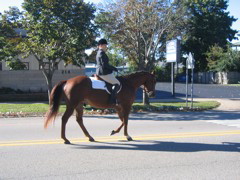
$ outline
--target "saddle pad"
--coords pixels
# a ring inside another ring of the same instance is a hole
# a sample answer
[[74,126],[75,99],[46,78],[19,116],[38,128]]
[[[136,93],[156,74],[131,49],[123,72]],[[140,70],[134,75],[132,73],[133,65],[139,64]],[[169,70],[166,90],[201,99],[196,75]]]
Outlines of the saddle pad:
[[106,83],[104,81],[98,80],[97,80],[93,77],[88,77],[91,79],[92,83],[92,88],[95,89],[100,89],[105,90],[109,93],[108,89],[107,91]]
[[[111,94],[111,93],[108,89],[105,82],[101,80],[96,80],[95,77],[89,77],[92,82],[92,88],[95,89],[99,89],[107,91],[107,93]],[[122,85],[120,85],[120,87],[117,93],[119,93],[121,91]]]

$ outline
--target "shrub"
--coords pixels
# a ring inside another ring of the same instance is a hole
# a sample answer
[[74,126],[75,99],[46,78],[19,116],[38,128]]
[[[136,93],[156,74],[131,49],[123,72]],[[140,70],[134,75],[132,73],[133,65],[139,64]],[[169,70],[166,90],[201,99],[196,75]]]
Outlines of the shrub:
[[220,47],[216,45],[214,46],[213,46],[207,54],[208,66],[210,70],[217,71],[225,72],[234,71],[240,72],[240,51],[233,50],[233,49],[229,47],[226,52]]
[[172,81],[171,80],[171,67],[169,63],[167,64],[165,65],[167,66],[161,66],[161,67],[159,66],[155,67],[156,77],[157,77],[157,81],[164,82]]

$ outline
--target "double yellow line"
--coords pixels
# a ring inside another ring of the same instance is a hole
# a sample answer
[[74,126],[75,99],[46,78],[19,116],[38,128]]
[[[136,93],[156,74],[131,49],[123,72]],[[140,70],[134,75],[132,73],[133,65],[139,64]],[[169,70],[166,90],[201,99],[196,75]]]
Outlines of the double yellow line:
[[[186,133],[166,134],[154,134],[150,135],[134,136],[133,139],[136,140],[155,140],[162,139],[181,138],[201,137],[207,136],[206,137],[212,136],[216,136],[235,135],[240,135],[240,130],[235,130],[231,131],[227,131],[207,132],[196,132]],[[60,139],[53,139],[51,140],[27,140],[7,141],[0,141],[0,147],[19,146],[41,145],[54,144],[63,144],[63,141]],[[113,136],[109,137],[96,137],[95,140],[101,142],[109,142],[124,141],[127,139],[123,136]],[[73,138],[75,139],[70,139],[71,143],[89,142],[87,138]]]

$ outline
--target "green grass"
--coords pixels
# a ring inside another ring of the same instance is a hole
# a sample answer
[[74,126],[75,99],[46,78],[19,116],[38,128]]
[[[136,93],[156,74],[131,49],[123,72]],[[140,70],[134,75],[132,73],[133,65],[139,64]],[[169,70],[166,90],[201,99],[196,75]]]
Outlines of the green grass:
[[[135,103],[135,105],[133,107],[133,111],[137,112],[146,111],[183,111],[190,110],[191,103],[189,101],[188,106],[188,108],[186,108],[186,102],[164,102],[160,103],[151,103],[151,105],[149,106],[144,106],[140,103]],[[215,101],[201,101],[195,102],[197,101],[193,102],[193,109],[191,110],[196,110],[200,111],[203,110],[212,109],[217,107],[221,104]]]
[[225,84],[222,86],[240,86],[240,84]]
[[[15,112],[16,114],[16,112],[33,113],[39,114],[44,113],[48,110],[49,106],[48,104],[42,104],[38,103],[34,104],[34,103],[32,104],[0,104],[0,113]],[[60,108],[60,112],[64,112],[65,108],[65,105],[61,105]]]
[[[39,104],[35,103],[29,104],[9,104],[5,103],[7,104],[0,104],[0,114],[11,113],[16,113],[20,112],[24,113],[42,115],[48,110],[49,106],[48,104]],[[132,107],[133,111],[151,111],[170,110],[175,110],[179,108],[187,106],[185,102],[162,102],[160,103],[151,103],[151,106],[145,106],[141,104],[143,103],[134,103]],[[216,107],[219,106],[219,103],[215,101],[197,101],[199,102],[194,102],[193,105],[195,107],[199,110],[211,109]],[[58,112],[64,112],[66,108],[65,104],[60,106],[60,111]],[[88,106],[85,110],[91,112],[92,108]],[[188,103],[188,106],[190,106],[190,103]]]

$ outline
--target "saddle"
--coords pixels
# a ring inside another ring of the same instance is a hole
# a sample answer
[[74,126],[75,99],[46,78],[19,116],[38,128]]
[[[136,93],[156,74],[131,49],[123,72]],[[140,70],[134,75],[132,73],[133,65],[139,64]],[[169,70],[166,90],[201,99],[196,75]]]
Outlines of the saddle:
[[[95,89],[99,89],[104,90],[109,94],[111,94],[113,87],[113,85],[105,81],[97,75],[95,74],[90,77],[89,78],[91,79],[92,83],[92,88]],[[122,87],[121,83],[120,86],[120,87],[117,93],[119,93]]]

